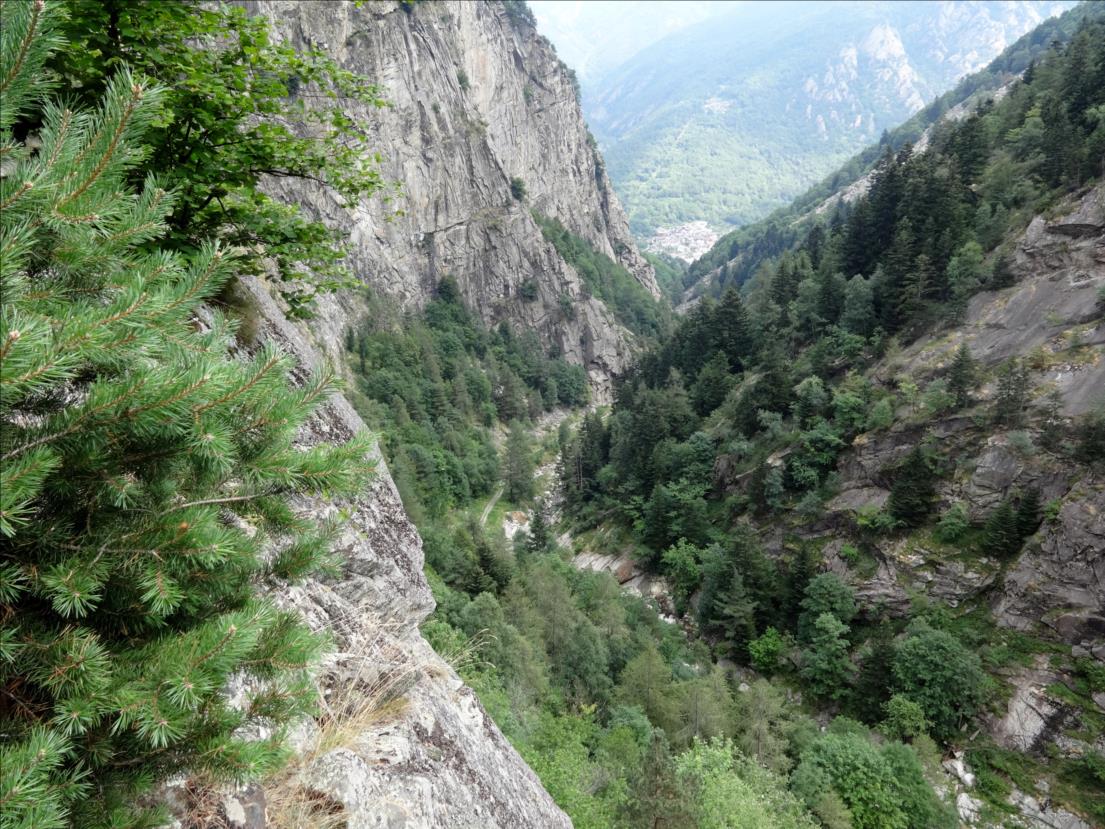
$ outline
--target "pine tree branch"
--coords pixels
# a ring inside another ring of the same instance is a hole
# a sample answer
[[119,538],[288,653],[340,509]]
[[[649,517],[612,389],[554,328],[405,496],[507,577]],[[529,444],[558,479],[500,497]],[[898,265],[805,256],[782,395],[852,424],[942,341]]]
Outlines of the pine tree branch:
[[[60,432],[43,436],[38,439],[16,447],[0,457],[0,461],[8,461],[21,455],[34,448],[60,439],[78,430],[88,418],[111,407],[122,398],[117,397],[109,400],[100,406],[85,411],[68,427]],[[135,392],[145,384],[144,378],[126,392],[129,394]]]
[[123,411],[123,416],[131,419],[143,412],[158,408],[164,408],[190,395],[210,382],[210,377],[204,375],[191,384],[166,397]]
[[[58,202],[55,209],[63,207],[81,195],[98,180],[110,162],[114,158],[123,135],[142,97],[144,91],[141,84],[135,83],[131,86],[132,95],[126,105],[108,145],[99,162],[86,179],[74,190]],[[90,140],[88,147],[74,160],[73,165],[78,164],[95,142]]]
[[11,347],[21,336],[21,332],[17,329],[13,329],[9,333],[2,347],[0,347],[0,360],[3,360],[6,356]]
[[0,82],[0,95],[6,92],[21,71],[36,37],[38,33],[39,24],[44,7],[44,0],[35,0],[32,4],[32,13],[25,37],[20,45],[19,53],[10,70]]
[[181,510],[199,506],[223,504],[241,502],[252,500],[277,494],[278,490],[272,490],[268,491],[256,493],[248,495],[223,497],[198,500],[174,506],[158,514],[157,517],[161,517]]
[[194,408],[193,412],[197,414],[235,399],[248,391],[265,377],[281,360],[283,356],[278,353],[271,356],[250,381],[244,385],[228,393],[222,397]]
[[33,186],[33,180],[23,181],[20,187],[15,190],[9,198],[5,199],[0,205],[0,211],[9,209],[11,205],[28,192]]

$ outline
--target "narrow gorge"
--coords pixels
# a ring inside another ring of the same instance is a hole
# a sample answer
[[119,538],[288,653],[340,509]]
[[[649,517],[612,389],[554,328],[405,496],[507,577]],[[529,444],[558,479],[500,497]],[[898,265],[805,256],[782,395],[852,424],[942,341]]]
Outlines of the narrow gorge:
[[[0,381],[0,829],[960,829],[1092,829],[1105,824],[1105,4],[1097,2],[735,4],[718,9],[634,2],[619,32],[589,34],[616,47],[599,124],[613,161],[643,153],[629,127],[694,114],[647,170],[612,177],[584,114],[585,93],[565,56],[589,18],[578,5],[516,0],[6,0],[0,7]],[[782,208],[778,203],[859,145],[826,140],[813,104],[873,144]],[[777,98],[757,143],[746,110],[755,96]],[[632,226],[621,203],[650,189],[649,176],[665,182]],[[669,211],[677,227],[649,251],[642,240]],[[733,53],[741,27],[768,34]],[[685,181],[688,164],[718,180]],[[624,12],[604,2],[602,28]],[[741,212],[719,238],[717,216]],[[878,134],[875,118],[905,120]]]

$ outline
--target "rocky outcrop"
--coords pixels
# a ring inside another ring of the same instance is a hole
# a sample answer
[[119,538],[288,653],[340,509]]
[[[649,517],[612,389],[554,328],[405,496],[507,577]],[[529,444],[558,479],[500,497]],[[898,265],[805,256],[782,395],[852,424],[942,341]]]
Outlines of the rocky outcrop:
[[626,592],[655,602],[662,618],[668,621],[675,621],[675,611],[671,587],[663,577],[645,572],[629,553],[615,554],[607,554],[591,551],[584,551],[572,557],[572,566],[580,570],[610,573]]
[[1046,524],[1007,573],[994,606],[995,617],[1000,624],[1019,629],[1029,629],[1038,624],[1047,625],[1059,639],[1075,644],[1085,640],[1100,642],[1105,640],[1105,481],[1091,478],[1079,483],[1075,491],[1064,500],[1055,521]]
[[[1049,223],[1037,216],[1019,238],[1010,263],[1017,283],[1003,290],[983,292],[972,297],[964,323],[947,336],[922,339],[904,352],[897,368],[913,376],[928,376],[948,365],[960,343],[965,342],[977,359],[990,366],[1013,357],[1030,357],[1043,368],[1036,381],[1039,387],[1053,386],[1063,395],[1065,415],[1079,415],[1091,410],[1105,388],[1105,322],[1095,310],[1097,292],[1105,283],[1105,184],[1099,184],[1081,196],[1068,212]],[[1079,234],[1073,236],[1059,229],[1080,227]],[[1094,232],[1082,233],[1084,228],[1095,228]]]
[[[1036,448],[1039,436],[1030,428],[1019,433],[997,429],[974,411],[954,413],[921,423],[904,409],[897,414],[906,420],[887,431],[859,436],[838,463],[840,492],[826,506],[828,524],[848,523],[861,508],[882,506],[896,465],[919,442],[938,447],[945,466],[939,487],[940,507],[963,502],[972,521],[983,521],[1004,498],[1033,488],[1042,501],[1061,504],[1051,520],[1045,521],[1014,562],[1003,566],[985,558],[961,563],[922,539],[876,543],[879,567],[875,575],[857,585],[857,593],[869,602],[900,607],[908,591],[933,596],[953,606],[985,594],[1000,625],[1022,630],[1037,630],[1076,647],[1105,638],[1105,482],[1071,460]],[[1079,416],[1097,404],[1105,387],[1105,324],[1095,310],[1095,293],[1105,282],[1105,185],[1100,184],[1077,198],[1050,223],[1036,217],[1017,241],[1011,263],[1018,281],[1011,287],[974,296],[962,325],[911,344],[888,365],[876,366],[872,378],[882,383],[904,374],[922,384],[944,373],[960,343],[967,343],[975,357],[989,369],[1010,357],[1030,358],[1032,397],[1038,399],[1053,388],[1062,395],[1062,415]],[[984,399],[995,392],[989,386],[978,393]]]
[[1014,690],[1003,716],[991,725],[990,731],[1000,746],[1022,752],[1029,752],[1035,750],[1060,727],[1065,716],[1063,705],[1047,692],[1048,686],[1058,681],[1060,676],[1048,668],[1047,656],[1039,656],[1031,667],[1022,670],[1009,680]]
[[[260,793],[252,789],[226,799],[226,817],[242,816],[237,825],[264,826],[263,822],[244,823],[250,815],[283,808],[297,797],[339,816],[348,829],[529,828],[570,827],[570,823],[453,669],[432,650],[418,629],[435,603],[424,575],[421,539],[406,515],[383,458],[377,456],[377,473],[360,497],[338,501],[308,497],[294,504],[299,515],[316,521],[336,519],[340,530],[335,546],[342,562],[340,576],[281,586],[271,594],[277,603],[300,614],[313,629],[331,634],[335,649],[319,671],[326,715],[319,723],[301,723],[295,743],[300,753],[290,776]],[[273,342],[292,355],[304,371],[318,365],[323,358],[305,326],[291,323],[262,281],[243,278],[238,289],[259,319],[257,340]],[[302,445],[345,440],[366,427],[343,396],[335,395],[298,436]]]
[[[346,259],[360,280],[414,308],[427,302],[442,276],[455,277],[466,303],[491,325],[502,321],[537,332],[545,345],[588,368],[602,398],[611,375],[623,369],[630,356],[630,337],[542,235],[530,210],[555,219],[627,269],[655,296],[660,295],[651,268],[636,248],[600,156],[581,115],[573,79],[548,43],[523,19],[494,2],[372,3],[295,3],[278,0],[249,0],[246,7],[273,20],[277,32],[294,45],[321,47],[341,65],[373,80],[388,105],[380,109],[349,101],[346,109],[380,154],[379,168],[384,179],[399,186],[389,199],[348,206],[326,188],[286,179],[271,181],[270,190],[285,200],[299,202],[330,225],[350,233]],[[326,302],[322,315],[338,327],[357,319],[358,306],[347,300]]]

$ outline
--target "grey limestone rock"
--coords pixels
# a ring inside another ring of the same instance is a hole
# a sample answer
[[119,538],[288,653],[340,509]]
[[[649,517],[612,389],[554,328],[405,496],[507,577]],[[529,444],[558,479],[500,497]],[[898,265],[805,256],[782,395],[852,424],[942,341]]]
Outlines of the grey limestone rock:
[[[553,218],[625,267],[654,297],[660,294],[651,267],[638,252],[601,158],[583,120],[572,78],[547,41],[525,22],[512,22],[501,3],[452,0],[430,3],[285,2],[281,0],[247,0],[247,8],[272,20],[278,33],[295,46],[320,46],[343,66],[375,81],[388,106],[378,110],[353,101],[344,106],[380,154],[383,179],[399,184],[389,197],[349,206],[326,188],[290,178],[270,181],[268,187],[278,198],[303,205],[326,223],[349,233],[346,258],[357,278],[411,308],[426,304],[442,276],[454,276],[466,303],[490,325],[506,320],[519,329],[535,331],[545,345],[589,369],[599,400],[608,399],[610,377],[629,364],[632,338],[543,236],[530,210]],[[330,348],[336,348],[342,328],[364,312],[347,296],[325,304]],[[513,179],[523,182],[527,194],[520,201],[510,192]]]
[[1047,625],[1062,640],[1073,643],[1085,640],[1100,642],[1105,638],[1105,482],[1092,477],[1079,483],[1076,490],[1065,499],[1055,522],[1046,523],[1007,573],[999,589],[993,610],[999,624],[1027,630],[1039,622]]
[[[1105,327],[1094,311],[1096,293],[1105,282],[1105,184],[1098,184],[1071,204],[1067,214],[1050,223],[1038,215],[1018,240],[1010,264],[1017,283],[1003,290],[981,292],[971,299],[964,322],[949,335],[924,338],[902,352],[902,370],[916,377],[941,371],[949,364],[959,344],[965,342],[984,365],[993,366],[1012,357],[1025,357],[1034,352],[1047,356],[1047,367],[1037,379],[1041,385],[1052,384],[1063,394],[1065,414],[1074,416],[1092,409],[1105,387],[1105,361],[1099,358],[1105,343]],[[1071,353],[1072,335],[1090,349],[1082,354]]]
[[[332,748],[319,747],[326,727],[305,722],[291,742],[302,757],[297,785],[306,785],[313,796],[337,809],[349,828],[434,829],[438,827],[524,829],[570,827],[569,821],[452,668],[431,649],[418,627],[435,605],[422,569],[423,557],[420,536],[407,517],[383,459],[377,452],[377,472],[360,497],[340,500],[302,498],[293,505],[300,515],[317,520],[337,517],[340,528],[336,547],[342,562],[340,576],[277,587],[269,595],[280,606],[298,612],[313,629],[331,633],[336,650],[321,665],[318,678],[328,719],[350,723]],[[263,281],[244,277],[236,287],[259,317],[257,340],[274,342],[295,358],[301,369],[317,368],[324,359],[307,325],[291,323]],[[344,440],[366,427],[343,396],[335,395],[297,436],[302,445]],[[287,780],[268,791],[229,792],[223,810],[241,826],[260,827],[258,809],[281,800]],[[367,699],[378,699],[380,715],[357,718]]]

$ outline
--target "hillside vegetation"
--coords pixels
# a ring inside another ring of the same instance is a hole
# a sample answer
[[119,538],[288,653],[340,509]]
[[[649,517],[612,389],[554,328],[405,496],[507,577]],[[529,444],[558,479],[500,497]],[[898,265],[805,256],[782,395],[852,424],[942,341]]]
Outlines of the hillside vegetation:
[[[949,111],[984,106],[998,92],[1022,74],[1054,44],[1068,42],[1085,20],[1100,17],[1100,9],[1092,3],[1084,3],[1036,27],[1012,44],[983,69],[968,76],[904,123],[884,133],[879,140],[851,158],[822,181],[764,219],[724,235],[709,252],[691,265],[683,283],[696,294],[706,291],[718,297],[727,285],[742,285],[750,279],[762,262],[776,257],[797,244],[815,223],[825,221],[826,216],[820,214],[821,206],[870,173],[888,152],[896,153],[920,141],[928,131],[952,129],[944,120]],[[846,205],[836,205],[836,212],[846,212]]]
[[717,230],[754,221],[787,202],[887,130],[899,124],[1051,14],[1070,6],[1064,3],[991,4],[800,2],[787,4],[785,15],[770,4],[741,4],[655,43],[606,76],[585,96],[584,106],[636,235],[646,237],[659,227],[706,219]]
[[[778,738],[797,760],[789,785],[828,826],[844,813],[853,826],[939,826],[938,806],[909,809],[900,818],[868,801],[875,789],[851,776],[860,757],[894,736],[912,745],[882,748],[903,763],[925,756],[923,734],[945,747],[966,747],[988,777],[981,794],[1000,815],[1012,783],[1031,775],[1052,774],[1052,796],[1102,821],[1102,758],[1091,749],[1053,761],[1005,754],[972,733],[1003,692],[992,677],[1009,675],[1018,661],[1061,648],[995,627],[985,601],[952,610],[933,594],[901,595],[885,585],[873,594],[867,586],[891,555],[915,554],[959,562],[958,574],[1012,567],[1026,541],[1062,504],[1045,507],[1038,489],[1011,487],[981,514],[942,495],[992,434],[1039,449],[1078,484],[1070,497],[1097,492],[1094,475],[1102,468],[1105,409],[1069,421],[1058,393],[1039,389],[1044,356],[986,364],[964,343],[941,365],[895,374],[894,355],[920,335],[938,338],[962,319],[973,294],[1013,284],[1010,241],[1037,214],[1101,178],[1105,142],[1105,24],[1097,20],[1083,23],[1069,43],[1048,51],[1003,100],[935,133],[924,153],[887,150],[877,165],[868,195],[759,268],[743,296],[734,289],[694,306],[669,338],[645,354],[618,387],[610,417],[588,416],[567,450],[563,490],[577,528],[615,525],[631,537],[637,562],[668,579],[680,608],[717,653],[795,690],[848,734],[849,745]],[[1087,696],[1103,679],[1088,661],[1067,664],[1082,700],[1081,736],[1092,746],[1103,724]],[[873,456],[882,499],[860,488],[849,508],[832,501],[867,451]]]
[[[1099,586],[1091,578],[1105,534],[1105,413],[1089,388],[1105,371],[1099,237],[1105,226],[1105,22],[1099,6],[1053,24],[1063,37],[1044,51],[1033,38],[994,79],[1025,68],[1003,99],[933,131],[923,152],[909,145],[917,121],[841,174],[840,182],[874,162],[867,195],[756,247],[754,276],[725,265],[721,293],[676,318],[670,306],[691,274],[675,261],[654,257],[662,298],[558,221],[524,212],[525,182],[502,175],[502,199],[528,236],[488,236],[490,247],[524,238],[550,255],[531,271],[415,269],[418,299],[402,306],[371,273],[353,286],[346,239],[315,217],[270,195],[273,180],[324,185],[350,204],[385,190],[367,134],[345,107],[383,107],[377,88],[318,49],[293,50],[241,6],[159,0],[4,0],[0,19],[0,829],[112,829],[228,825],[245,806],[273,827],[440,823],[463,797],[473,825],[565,825],[587,828],[953,829],[962,791],[941,766],[953,752],[975,771],[968,801],[984,825],[1018,818],[1017,797],[1036,791],[1091,822],[1105,823]],[[608,409],[591,405],[612,371],[583,340],[615,330],[639,348]],[[576,552],[606,555],[659,580],[663,603],[627,591],[612,574],[577,568]],[[385,27],[424,13],[417,32],[456,32],[436,6],[381,5]],[[519,39],[533,33],[526,3],[509,0],[478,19]],[[1054,709],[1030,742],[1005,713],[1040,700]],[[333,368],[308,353],[311,329],[332,336]],[[471,296],[485,296],[511,310],[488,328]],[[464,252],[482,230],[465,222],[452,236]],[[449,94],[480,91],[449,67]],[[572,327],[586,309],[600,327]]]

